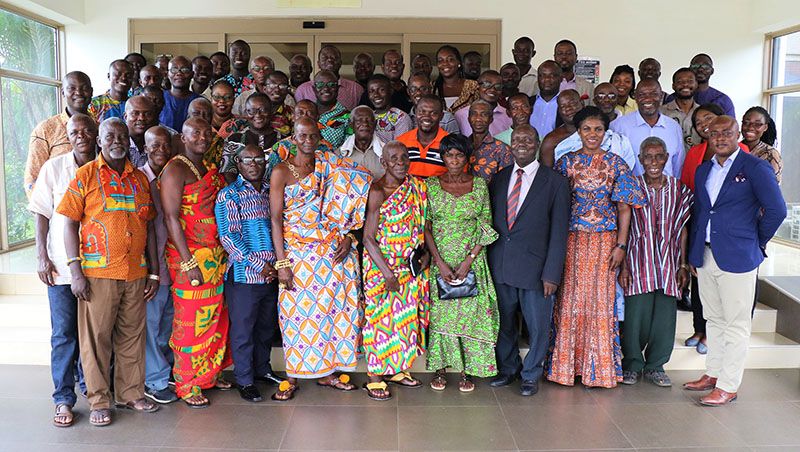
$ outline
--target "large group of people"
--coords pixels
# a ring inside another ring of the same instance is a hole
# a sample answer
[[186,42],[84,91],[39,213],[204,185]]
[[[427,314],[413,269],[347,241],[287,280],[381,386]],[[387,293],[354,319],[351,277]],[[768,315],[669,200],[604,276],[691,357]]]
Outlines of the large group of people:
[[[559,40],[551,58],[533,67],[534,41],[522,36],[513,45],[514,62],[482,71],[481,55],[444,44],[434,56],[416,55],[406,82],[404,55],[393,49],[378,57],[360,52],[353,61],[356,81],[341,77],[342,53],[333,44],[322,47],[315,66],[306,55],[293,56],[284,74],[267,55],[252,58],[246,41],[232,42],[227,53],[149,61],[135,52],[108,65],[109,91],[94,97],[90,78],[77,70],[64,78],[65,111],[39,124],[32,134],[24,181],[35,223],[40,280],[47,284],[51,310],[54,426],[71,426],[78,392],[88,398],[91,425],[109,425],[112,407],[150,413],[177,399],[196,409],[210,406],[206,391],[237,389],[245,401],[262,401],[257,382],[276,386],[272,401],[292,400],[302,378],[339,392],[358,390],[348,375],[364,357],[368,377],[362,388],[373,401],[392,399],[390,384],[414,388],[425,384],[409,371],[423,354],[432,390],[446,390],[448,370],[460,373],[458,391],[475,391],[474,378],[491,378],[493,388],[520,381],[520,394],[535,395],[543,378],[561,385],[611,388],[645,379],[661,387],[673,384],[664,369],[674,348],[677,300],[690,293],[696,333],[685,342],[708,354],[706,374],[683,387],[708,392],[699,403],[721,407],[736,398],[743,371],[759,268],[767,244],[787,214],[779,186],[782,167],[774,123],[765,109],[752,106],[738,123],[729,97],[709,85],[714,62],[702,53],[672,75],[672,95],[662,89],[660,64],[652,57],[639,63],[637,83],[632,66],[617,66],[609,82],[594,84],[575,74],[576,44]],[[272,371],[271,352],[275,340],[282,342],[285,376]],[[528,353],[520,355],[520,312]],[[233,364],[232,382],[222,372]]]

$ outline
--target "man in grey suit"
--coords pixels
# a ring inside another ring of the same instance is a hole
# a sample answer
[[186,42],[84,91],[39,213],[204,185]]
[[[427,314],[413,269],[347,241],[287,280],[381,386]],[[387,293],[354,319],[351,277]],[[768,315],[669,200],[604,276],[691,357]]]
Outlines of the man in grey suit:
[[[554,297],[560,281],[565,260],[571,193],[567,179],[535,160],[540,145],[537,130],[527,124],[514,128],[511,140],[511,149],[515,164],[502,169],[491,181],[490,190],[494,227],[499,233],[499,239],[488,247],[489,264],[497,292],[500,317],[500,326],[496,349],[498,374],[490,384],[495,387],[509,385],[521,374],[521,394],[528,397],[538,391],[538,378],[542,375],[544,359],[549,339]],[[523,363],[519,355],[517,319],[518,307],[522,314],[530,334],[530,349]]]

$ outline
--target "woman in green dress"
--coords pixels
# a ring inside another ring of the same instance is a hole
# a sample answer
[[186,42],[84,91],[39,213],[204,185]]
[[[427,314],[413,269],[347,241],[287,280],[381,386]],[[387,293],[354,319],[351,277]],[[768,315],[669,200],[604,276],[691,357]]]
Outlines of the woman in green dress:
[[[473,176],[464,170],[473,151],[470,140],[462,135],[450,135],[442,139],[440,151],[448,173],[427,179],[429,217],[426,222],[425,241],[431,253],[433,265],[430,275],[430,287],[431,311],[427,360],[427,370],[436,370],[436,375],[430,384],[433,390],[444,390],[447,383],[445,376],[446,368],[461,371],[460,392],[471,392],[475,386],[470,376],[487,377],[496,375],[495,345],[499,326],[497,300],[486,259],[485,247],[497,239],[498,233],[492,228],[491,211],[487,186],[482,178]],[[457,283],[467,278],[469,271],[474,272],[478,290],[477,296],[457,299],[440,299],[437,281],[439,274],[446,283]]]

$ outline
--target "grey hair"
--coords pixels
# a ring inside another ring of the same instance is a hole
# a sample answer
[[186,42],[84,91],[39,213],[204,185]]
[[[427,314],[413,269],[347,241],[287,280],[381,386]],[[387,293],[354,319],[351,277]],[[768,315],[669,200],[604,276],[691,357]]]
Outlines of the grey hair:
[[490,111],[492,110],[492,106],[488,101],[481,99],[477,99],[470,104],[470,108],[473,105],[477,104],[481,105],[485,105],[489,107]]
[[105,128],[109,127],[113,125],[119,125],[123,127],[127,130],[128,129],[126,124],[121,118],[117,117],[111,117],[104,120],[100,123],[99,128],[101,130]]
[[648,147],[653,146],[657,146],[661,147],[664,152],[668,154],[667,146],[665,142],[661,138],[654,136],[650,136],[642,141],[640,145],[639,153],[641,154]]
[[356,111],[363,109],[364,110],[368,111],[373,119],[375,119],[375,115],[373,110],[367,106],[365,105],[359,105],[352,109],[351,112],[349,120],[351,124],[354,120],[355,115]]

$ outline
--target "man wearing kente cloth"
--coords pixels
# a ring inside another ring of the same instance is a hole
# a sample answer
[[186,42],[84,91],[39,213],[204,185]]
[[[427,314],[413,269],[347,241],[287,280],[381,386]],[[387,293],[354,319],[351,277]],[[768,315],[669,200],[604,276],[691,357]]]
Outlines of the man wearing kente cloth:
[[298,152],[281,162],[278,153],[271,153],[270,206],[272,226],[271,231],[277,259],[275,267],[278,271],[279,289],[279,319],[283,340],[287,378],[271,399],[281,401],[290,400],[296,391],[298,378],[318,379],[317,384],[343,391],[356,390],[346,375],[338,375],[334,372],[355,370],[357,357],[359,277],[356,244],[350,231],[360,228],[363,224],[368,192],[372,177],[367,170],[320,147],[321,134],[315,120],[301,117],[295,124],[294,137]]
[[175,314],[170,344],[174,351],[175,362],[173,372],[177,393],[191,408],[203,408],[209,405],[208,399],[202,395],[202,390],[215,387],[222,390],[231,389],[231,384],[221,379],[221,371],[232,363],[228,345],[229,316],[223,298],[223,279],[226,263],[226,254],[220,242],[214,209],[217,194],[224,186],[224,180],[214,165],[202,159],[212,140],[211,124],[194,116],[184,121],[181,139],[185,150],[167,163],[160,176],[161,199],[169,238],[165,254],[171,277]]
[[424,230],[427,207],[426,187],[422,180],[408,174],[410,163],[408,149],[400,141],[393,141],[384,146],[381,160],[386,172],[370,189],[364,233],[364,287],[366,302],[363,344],[366,355],[369,382],[363,387],[373,400],[388,400],[393,396],[387,389],[387,382],[409,387],[418,387],[422,384],[406,371],[412,366],[416,357],[424,353],[426,346],[426,330],[429,320],[428,269],[430,258],[427,248],[420,256],[415,255],[422,270],[414,277],[409,266],[412,253],[424,243]]

